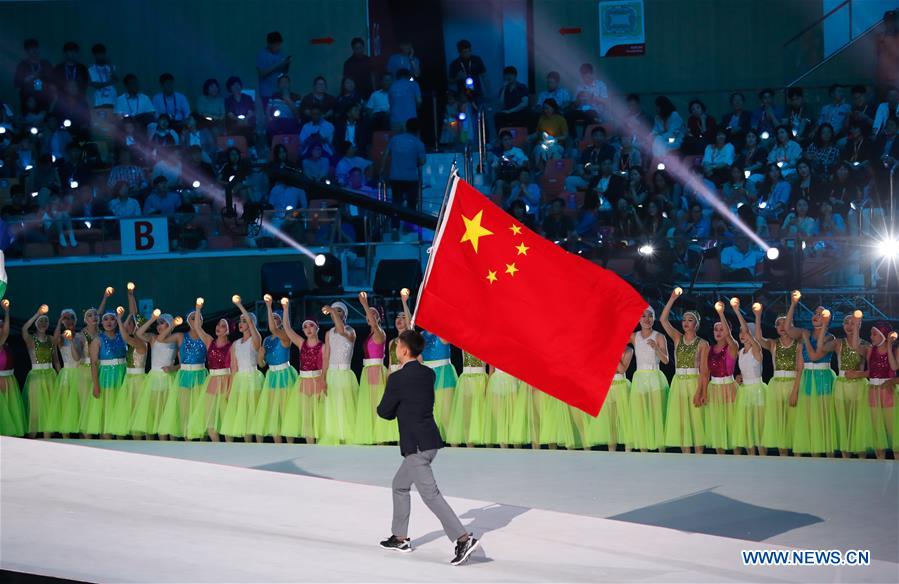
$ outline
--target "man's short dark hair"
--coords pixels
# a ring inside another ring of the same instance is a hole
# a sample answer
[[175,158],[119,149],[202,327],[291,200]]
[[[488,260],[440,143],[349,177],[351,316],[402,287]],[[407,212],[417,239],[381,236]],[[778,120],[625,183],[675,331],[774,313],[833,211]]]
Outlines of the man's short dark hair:
[[500,132],[499,136],[500,140],[504,139],[505,137],[509,137],[511,140],[513,137],[511,133],[511,132],[507,130],[504,130]]
[[588,63],[584,63],[579,67],[579,71],[581,75],[585,74],[592,73],[594,72],[594,68],[592,64]]
[[471,49],[472,45],[471,45],[470,41],[464,39],[457,41],[457,50],[461,52],[463,50],[467,49]]
[[92,54],[94,55],[107,53],[107,49],[105,45],[101,43],[98,43],[92,46]]
[[123,84],[127,84],[133,81],[135,82],[137,81],[137,77],[136,75],[132,73],[127,73],[123,78]]
[[351,47],[353,47],[360,44],[364,46],[365,42],[362,38],[358,37],[354,37],[351,41]]
[[230,92],[234,84],[239,84],[243,85],[242,81],[239,77],[235,76],[232,76],[227,79],[226,84],[226,90]]
[[560,74],[556,71],[550,71],[547,76],[548,79],[552,79],[557,82],[560,82]]
[[399,334],[398,341],[408,348],[411,357],[416,358],[423,352],[425,345],[425,339],[417,330],[407,330]]
[[39,43],[37,39],[33,38],[27,38],[23,43],[23,48],[27,51],[32,49],[39,48]]
[[280,32],[274,31],[267,34],[266,39],[267,44],[271,45],[272,44],[283,43],[283,38]]
[[75,41],[69,41],[64,44],[63,49],[64,53],[72,51],[77,52],[81,49]]
[[513,66],[506,66],[503,70],[503,75],[509,75],[509,74],[518,76],[517,75],[518,73],[517,69]]
[[406,121],[405,128],[408,133],[415,134],[419,132],[420,128],[420,124],[418,118],[411,118]]
[[804,97],[804,92],[803,88],[799,87],[792,87],[788,89],[787,95],[788,99],[792,99],[795,96]]
[[759,99],[763,98],[766,94],[772,96],[773,98],[774,94],[774,90],[769,88],[766,88],[761,90],[758,94]]
[[319,81],[322,80],[320,81],[326,82],[326,80],[324,76],[320,75],[318,76],[316,76],[313,80],[313,85]]
[[159,80],[159,84],[163,84],[169,81],[174,81],[174,76],[170,73],[164,73],[160,75]]
[[828,94],[831,95],[838,89],[844,87],[843,85],[838,83],[834,83],[829,86],[828,90]]

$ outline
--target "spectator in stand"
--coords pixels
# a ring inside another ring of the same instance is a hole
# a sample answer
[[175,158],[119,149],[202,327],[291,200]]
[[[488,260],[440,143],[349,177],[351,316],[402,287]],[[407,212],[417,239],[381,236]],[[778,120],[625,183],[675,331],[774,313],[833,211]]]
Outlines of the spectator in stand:
[[514,145],[512,134],[509,131],[505,130],[500,133],[500,146],[497,151],[493,156],[492,168],[496,182],[494,185],[494,192],[496,189],[496,183],[506,183],[510,184],[519,178],[522,169],[527,169],[529,161],[527,155],[518,147]]
[[466,96],[469,100],[479,104],[483,100],[483,96],[489,94],[486,76],[487,71],[481,58],[472,54],[472,47],[470,42],[466,40],[461,40],[456,43],[459,56],[450,63],[448,69],[448,76],[451,84],[455,84],[457,93]]
[[333,143],[338,146],[337,156],[343,156],[346,151],[343,145],[347,143],[351,144],[356,151],[366,152],[370,143],[370,138],[368,129],[362,121],[361,116],[361,104],[356,103],[348,109],[344,118],[336,123]]
[[[773,135],[775,128],[784,123],[784,110],[774,104],[774,91],[771,89],[763,89],[758,95],[760,103],[759,107],[754,111],[752,116],[751,127],[758,132],[764,142]],[[764,137],[765,133],[769,137]]]
[[132,152],[127,146],[119,149],[117,157],[118,164],[112,168],[108,176],[107,185],[110,187],[114,187],[120,183],[128,185],[132,190],[136,191],[146,188],[147,183],[143,169],[132,162]]
[[226,81],[226,88],[229,95],[223,100],[226,114],[226,129],[229,135],[242,135],[248,138],[254,137],[256,132],[255,111],[254,99],[243,93],[243,85],[240,77],[232,76]]
[[722,127],[715,132],[715,142],[706,146],[702,162],[702,165],[705,176],[714,182],[719,187],[726,181],[730,174],[730,168],[733,163],[735,158],[733,145],[727,142],[727,132]]
[[72,41],[67,41],[63,47],[64,61],[56,66],[54,71],[55,75],[55,84],[60,92],[68,81],[76,82],[77,92],[80,97],[85,98],[90,79],[87,67],[79,61],[80,52],[80,48],[78,44]]
[[335,176],[340,185],[345,186],[349,181],[349,172],[354,168],[358,168],[362,170],[364,174],[369,175],[372,162],[358,155],[358,151],[355,145],[351,142],[345,141],[341,149],[343,156],[336,165]]
[[418,111],[422,102],[420,87],[411,77],[411,72],[407,69],[400,69],[388,92],[390,108],[390,121],[392,133],[401,133],[405,127],[406,122],[410,119],[418,117]]
[[393,76],[388,73],[384,73],[380,79],[380,88],[372,93],[365,105],[365,114],[367,119],[370,120],[372,131],[389,130],[389,89],[393,82]]
[[885,127],[887,119],[894,118],[899,118],[899,86],[888,88],[886,96],[886,101],[880,104],[876,111],[873,126],[873,131],[875,135],[880,135],[883,131]]
[[837,166],[833,179],[827,187],[828,194],[826,198],[835,212],[847,218],[850,210],[850,203],[855,200],[863,198],[861,194],[862,189],[858,182],[855,178],[852,165],[848,162],[843,162]]
[[839,159],[840,151],[835,142],[834,129],[829,124],[825,123],[818,127],[812,142],[808,147],[805,154],[806,159],[810,162],[813,172],[820,178],[825,181],[830,179],[834,168]]
[[301,150],[306,150],[313,141],[320,143],[323,147],[328,156],[333,155],[332,145],[335,131],[334,126],[327,120],[323,118],[321,110],[318,106],[312,106],[309,110],[309,121],[304,124],[301,130],[299,138],[301,146]]
[[205,123],[200,124],[201,127],[217,124],[225,118],[225,106],[224,99],[221,94],[220,85],[216,79],[208,79],[203,83],[202,93],[197,99],[196,108],[196,112]]
[[181,93],[175,91],[174,86],[174,78],[172,74],[168,73],[163,73],[159,78],[161,91],[153,96],[152,102],[158,116],[163,114],[168,115],[170,120],[175,127],[178,127],[187,117],[190,113],[190,106],[186,97]]
[[613,159],[613,167],[616,173],[623,174],[628,172],[631,168],[642,167],[642,157],[639,149],[635,147],[633,139],[629,138],[624,138],[621,143],[621,148],[615,152]]
[[845,87],[840,84],[832,84],[829,88],[829,94],[831,98],[831,103],[822,107],[818,119],[818,126],[826,124],[830,124],[836,136],[842,136],[846,128],[846,123],[851,111],[851,106],[845,102]]
[[351,40],[351,45],[352,55],[343,63],[343,77],[352,79],[354,81],[356,90],[363,99],[367,99],[372,92],[374,87],[374,72],[371,57],[366,54],[366,47],[365,42],[362,38],[356,37]]
[[524,200],[519,199],[511,202],[509,206],[509,212],[515,220],[523,225],[534,232],[536,229],[536,219],[532,209],[527,204]]
[[[90,137],[91,121],[91,108],[84,93],[80,91],[77,83],[73,80],[65,81],[49,110],[60,124],[66,120],[70,123],[64,129],[80,140],[84,140]],[[60,127],[51,125],[51,129]]]
[[[308,208],[307,194],[303,190],[293,186],[289,186],[279,181],[277,181],[271,189],[268,195],[268,203],[276,212],[281,213],[297,209],[304,209]],[[287,149],[282,144],[278,144],[273,151],[274,162],[272,163],[272,167],[277,168],[283,168],[289,166]]]
[[752,127],[753,118],[752,113],[744,109],[745,103],[745,96],[741,93],[737,92],[730,95],[731,112],[725,115],[722,119],[724,125],[724,129],[728,132],[728,141],[733,144],[736,149],[741,149],[745,144],[746,134]]
[[568,90],[560,85],[560,74],[556,71],[550,71],[546,78],[546,90],[539,94],[534,105],[534,109],[538,114],[542,112],[543,103],[548,99],[554,99],[562,111],[566,111],[572,102],[572,98]]
[[178,133],[170,127],[171,121],[167,114],[162,114],[159,117],[148,138],[148,143],[152,150],[154,158],[161,158],[164,151],[171,149],[180,144],[180,139]]
[[559,242],[568,238],[575,230],[575,224],[573,219],[565,214],[565,201],[561,198],[557,197],[551,201],[548,212],[541,225],[541,232],[544,237],[552,241]]
[[809,201],[800,196],[796,201],[794,210],[787,214],[781,227],[781,237],[795,237],[808,238],[817,235],[817,225],[815,219],[809,215]]
[[[51,154],[42,154],[38,159],[35,167],[27,177],[25,182],[26,188],[26,192],[30,193],[40,207],[44,207],[49,203],[49,194],[58,194],[62,192],[62,185],[57,170],[54,166]],[[39,193],[37,197],[33,193]]]
[[355,81],[352,78],[346,77],[342,80],[340,94],[336,99],[334,108],[335,114],[335,121],[339,123],[345,118],[348,110],[352,107],[360,104],[364,101],[362,97],[356,89]]
[[522,169],[519,174],[518,181],[513,184],[509,199],[505,205],[511,209],[513,204],[517,201],[523,202],[526,207],[525,212],[529,215],[539,218],[540,213],[541,193],[538,185],[532,182],[530,172],[526,169]]
[[143,215],[158,215],[169,216],[174,215],[179,206],[182,204],[181,196],[176,192],[169,189],[169,182],[165,177],[159,176],[153,180],[153,190],[149,193],[144,202],[143,211]]
[[872,166],[875,184],[875,190],[882,202],[889,201],[890,196],[889,179],[891,171],[896,167],[899,156],[899,138],[897,138],[897,126],[899,126],[899,118],[891,117],[885,123],[883,133],[875,140],[874,149],[874,155],[876,159]]
[[[215,172],[212,166],[205,158],[205,154],[200,146],[196,145],[192,145],[187,149],[188,155],[188,165],[182,168],[182,174],[180,178],[180,184],[191,187],[207,199],[212,200],[211,194],[215,180]],[[199,186],[194,185],[199,182]]]
[[642,209],[649,195],[643,170],[639,167],[634,167],[629,170],[626,176],[626,185],[621,195],[638,208]]
[[783,175],[787,177],[791,176],[795,174],[795,167],[802,154],[802,149],[800,145],[791,139],[791,134],[789,128],[785,125],[780,125],[775,130],[775,144],[768,153],[767,162],[770,164],[775,164],[780,168]]
[[34,96],[39,103],[47,106],[51,100],[50,87],[54,80],[54,73],[52,65],[47,60],[40,58],[40,49],[38,41],[33,38],[29,38],[24,41],[23,46],[26,55],[24,59],[17,64],[14,75],[13,84],[20,97],[20,105],[23,110],[27,97]]
[[683,195],[682,187],[676,183],[668,172],[664,170],[654,170],[651,182],[652,187],[651,190],[652,198],[671,216],[677,220],[681,220],[688,209],[685,197]]
[[78,243],[75,238],[72,221],[69,212],[68,206],[62,197],[58,195],[53,195],[50,199],[49,203],[42,217],[44,231],[49,241],[58,241],[59,247],[77,247]]
[[353,191],[368,195],[370,197],[377,197],[378,191],[367,184],[366,185],[364,174],[362,168],[354,167],[349,171],[347,188]]
[[871,133],[876,115],[876,108],[875,104],[869,101],[866,86],[862,85],[854,85],[851,91],[851,109],[848,122],[850,131],[853,124],[862,127],[863,134],[868,135]]
[[592,177],[587,187],[588,191],[596,191],[600,198],[600,202],[602,207],[614,208],[618,201],[625,194],[628,185],[626,180],[613,172],[611,159],[606,158],[599,163],[599,172],[596,176]]
[[688,107],[690,114],[687,121],[686,134],[683,144],[683,153],[692,155],[701,154],[706,152],[706,147],[714,143],[716,139],[716,133],[717,127],[715,119],[708,114],[706,105],[700,100],[696,99],[691,101]]
[[736,212],[742,205],[746,205],[752,200],[757,200],[757,191],[755,183],[747,179],[744,168],[738,163],[732,165],[729,170],[730,174],[730,178],[723,186],[722,192],[725,202],[732,211]]
[[678,228],[678,232],[681,237],[688,239],[706,239],[710,237],[711,233],[711,222],[709,217],[704,212],[702,206],[698,203],[693,203],[689,209],[689,213],[684,217],[683,222]]
[[90,83],[94,90],[93,102],[94,108],[114,108],[116,103],[117,95],[115,84],[118,80],[115,66],[110,62],[105,44],[96,44],[91,48],[95,63],[88,70]]
[[684,139],[684,125],[681,117],[676,110],[674,105],[667,96],[660,96],[655,99],[656,111],[652,133],[654,137],[653,146],[653,156],[662,157],[672,151],[676,151],[680,149]]
[[50,112],[46,119],[45,130],[39,136],[39,148],[41,152],[48,153],[53,157],[54,161],[60,160],[64,157],[66,148],[73,140],[68,128],[63,127],[57,114]]
[[401,77],[399,72],[404,69],[410,72],[408,76],[418,79],[421,75],[420,59],[415,56],[414,49],[412,42],[408,40],[402,40],[399,44],[399,52],[392,55],[388,60],[386,70],[395,78]]
[[628,141],[632,143],[636,146],[640,145],[644,139],[645,129],[650,127],[652,120],[642,111],[642,107],[639,95],[635,93],[627,94],[626,103],[626,112],[620,123],[622,133],[621,138],[622,143]]
[[560,113],[558,105],[554,100],[548,99],[544,102],[543,113],[537,123],[536,133],[531,138],[536,144],[534,150],[534,158],[537,168],[542,171],[545,166],[547,160],[561,158],[564,154],[569,135],[569,128],[565,118]]
[[49,104],[43,104],[36,95],[31,95],[26,98],[22,113],[21,119],[23,130],[27,130],[33,134],[38,134],[30,128],[35,128],[39,130],[44,126],[48,112],[48,108]]
[[586,94],[590,110],[594,114],[580,118],[588,124],[601,122],[605,120],[608,114],[608,101],[609,97],[606,83],[597,77],[593,65],[589,63],[585,63],[580,66],[579,71],[581,82],[576,89],[576,94]]
[[847,232],[846,224],[843,218],[840,214],[834,213],[833,207],[829,201],[824,201],[820,207],[817,220],[816,219],[815,233],[820,236],[825,238],[844,237]]
[[726,279],[734,281],[747,281],[756,279],[758,272],[758,264],[763,261],[765,254],[755,246],[750,247],[749,238],[741,237],[735,241],[734,245],[724,248],[721,253],[720,260],[723,274]]
[[754,130],[748,130],[745,135],[745,144],[743,149],[740,154],[736,159],[736,163],[743,167],[745,171],[749,173],[748,178],[755,182],[759,182],[763,181],[766,173],[767,165],[767,157],[768,153],[760,143],[759,134]]
[[527,86],[519,82],[517,78],[518,70],[513,66],[508,66],[503,69],[504,83],[499,92],[498,99],[501,109],[494,116],[496,128],[523,126],[527,127],[529,123],[527,110],[529,99],[529,91]]
[[787,118],[793,139],[802,145],[809,138],[809,134],[813,126],[810,119],[811,115],[808,111],[804,99],[804,90],[799,87],[790,87],[787,92],[788,103]]
[[332,119],[334,115],[334,108],[336,101],[334,97],[327,93],[327,82],[323,76],[317,76],[313,81],[313,88],[312,92],[303,98],[300,105],[304,120],[309,120],[312,116],[312,111],[313,107],[318,108],[321,116],[328,120]]
[[140,92],[138,79],[135,74],[129,73],[124,76],[123,83],[126,91],[117,97],[114,112],[122,118],[133,118],[138,123],[149,123],[153,118],[156,111],[149,97]]
[[258,52],[256,59],[256,67],[259,80],[258,85],[258,97],[263,100],[263,106],[266,99],[277,91],[278,79],[281,75],[288,74],[292,59],[292,55],[284,56],[282,52],[283,38],[280,32],[274,31],[267,34],[266,39],[266,47]]
[[217,150],[217,146],[214,141],[212,132],[200,128],[200,116],[194,112],[187,117],[181,130],[179,143],[185,149],[196,147],[200,149],[201,154],[205,160],[211,160]]
[[840,160],[851,164],[852,169],[858,172],[866,172],[872,163],[873,155],[873,142],[865,133],[862,125],[854,123],[850,125],[847,141],[840,155]]
[[652,242],[655,248],[668,247],[668,236],[670,231],[674,228],[674,224],[666,215],[656,201],[650,200],[645,206],[645,212],[636,214],[637,225],[640,235]]
[[883,20],[883,28],[876,40],[877,64],[877,83],[884,88],[899,88],[899,10],[889,10],[884,13]]
[[304,173],[309,179],[317,181],[323,181],[329,177],[330,173],[330,163],[328,159],[323,156],[323,147],[321,143],[315,142],[310,145],[308,149],[304,154],[304,158],[302,162],[302,168]]
[[278,79],[276,92],[267,97],[267,133],[269,137],[282,134],[298,134],[300,130],[300,106],[301,96],[291,91],[291,81],[289,75],[283,74]]
[[785,210],[787,209],[791,199],[791,186],[789,182],[784,179],[781,168],[778,164],[772,163],[768,165],[768,172],[766,180],[762,185],[759,194],[760,200],[758,204],[759,209],[758,214],[765,219],[771,221],[779,221]]
[[578,214],[578,218],[575,228],[575,233],[580,237],[590,241],[594,240],[599,236],[600,218],[603,213],[607,214],[611,208],[607,204],[601,208],[600,195],[594,190],[588,190],[585,194],[584,203]]
[[609,143],[606,129],[602,126],[595,126],[590,132],[591,143],[582,151],[580,160],[581,164],[598,164],[605,159],[614,159],[617,153],[615,147]]
[[[419,129],[419,122],[417,118],[412,118],[406,122],[405,132],[397,134],[391,137],[381,163],[380,175],[388,178],[392,194],[392,201],[394,205],[405,205],[414,210],[418,209],[418,201],[421,182],[421,167],[425,164],[426,158],[425,146],[418,137]],[[398,229],[399,223],[395,218],[394,223],[394,229]]]
[[139,203],[136,199],[131,197],[131,189],[128,183],[124,182],[119,182],[114,185],[112,192],[114,197],[108,202],[108,207],[111,214],[116,217],[132,217],[141,215],[141,208]]
[[614,229],[616,237],[623,238],[630,240],[637,238],[640,234],[640,228],[637,207],[625,198],[620,198],[617,203],[614,219]]
[[73,142],[66,146],[66,153],[64,159],[58,162],[58,175],[60,176],[64,191],[70,191],[78,188],[78,185],[87,184],[92,180],[92,172],[83,161],[83,151],[79,143]]

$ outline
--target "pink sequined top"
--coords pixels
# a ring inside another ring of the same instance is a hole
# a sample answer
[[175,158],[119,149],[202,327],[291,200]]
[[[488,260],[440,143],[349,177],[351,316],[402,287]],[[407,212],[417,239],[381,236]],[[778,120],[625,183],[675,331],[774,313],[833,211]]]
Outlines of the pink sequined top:
[[304,342],[300,349],[300,371],[320,371],[323,367],[323,351],[324,343],[320,342],[314,346],[309,346],[307,342]]
[[13,368],[13,360],[11,354],[9,353],[7,345],[3,345],[0,349],[0,370],[9,370]]
[[873,347],[869,353],[868,359],[869,379],[890,379],[895,376],[895,372],[890,368],[889,361],[889,353],[879,351]]
[[369,359],[384,359],[385,353],[386,343],[376,343],[373,336],[369,336],[364,346],[364,358]]
[[729,352],[729,348],[726,344],[720,351],[714,346],[711,347],[708,355],[708,363],[711,377],[723,377],[732,376],[735,368],[736,360]]
[[218,369],[230,369],[231,365],[231,351],[232,343],[228,342],[223,346],[219,347],[215,339],[210,345],[207,351],[207,361],[209,370]]

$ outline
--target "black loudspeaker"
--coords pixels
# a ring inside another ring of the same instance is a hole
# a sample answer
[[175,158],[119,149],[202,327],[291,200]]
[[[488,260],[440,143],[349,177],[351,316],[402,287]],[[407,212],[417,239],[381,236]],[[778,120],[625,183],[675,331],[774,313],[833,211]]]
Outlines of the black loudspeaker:
[[387,259],[379,261],[374,280],[373,291],[377,294],[389,297],[398,295],[403,288],[415,289],[420,285],[422,278],[421,261],[414,259]]
[[269,263],[261,265],[261,285],[263,293],[267,293],[276,298],[284,297],[293,298],[301,296],[309,292],[310,287],[306,272],[305,264],[300,261]]
[[333,255],[334,254],[319,254],[315,259],[322,258],[325,262],[321,265],[316,265],[314,269],[314,275],[317,293],[322,294],[337,294],[342,292],[342,271],[340,259]]

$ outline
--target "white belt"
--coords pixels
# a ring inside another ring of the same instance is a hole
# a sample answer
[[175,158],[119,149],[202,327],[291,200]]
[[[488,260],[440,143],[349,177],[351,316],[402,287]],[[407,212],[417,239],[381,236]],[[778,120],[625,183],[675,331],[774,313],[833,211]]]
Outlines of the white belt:
[[232,370],[225,368],[219,369],[211,369],[209,372],[210,376],[214,377],[221,376],[225,376],[230,374]]
[[289,362],[285,362],[280,364],[270,365],[268,369],[273,372],[278,371],[287,370],[290,366]]
[[447,358],[448,359],[443,359],[428,361],[424,361],[424,365],[429,367],[433,369],[443,366],[450,365],[451,361]]
[[89,365],[91,364],[91,360],[90,357],[84,357],[81,362],[82,365]]
[[314,378],[322,376],[322,370],[306,371],[308,370],[301,370],[299,373],[300,378]]
[[0,370],[0,377],[9,377],[14,375],[14,370]]
[[99,366],[115,366],[122,365],[126,364],[126,360],[123,358],[119,359],[99,359]]
[[742,384],[745,385],[753,385],[762,383],[762,379],[760,378],[754,378],[750,379],[744,378]]
[[838,376],[846,378],[847,377],[847,373],[852,372],[849,370],[839,370],[838,375]]
[[328,369],[339,370],[348,370],[351,368],[350,364],[332,364],[334,365],[329,365]]
[[399,370],[400,369],[400,365],[396,364],[392,364],[389,366],[389,370],[391,373]]
[[804,369],[817,370],[826,370],[831,369],[830,363],[808,363],[804,364]]
[[191,372],[196,371],[200,371],[205,369],[205,365],[201,363],[202,364],[181,364],[180,369],[182,371],[189,371]]
[[34,363],[36,364],[32,364],[32,369],[35,370],[42,370],[51,369],[52,367],[52,363]]
[[370,366],[383,365],[383,358],[365,358],[367,359],[363,359],[363,366]]
[[718,384],[725,384],[734,383],[734,377],[731,375],[723,377],[711,377],[711,383]]
[[678,368],[674,371],[676,375],[698,375],[699,372],[697,368]]
[[773,376],[775,378],[796,378],[796,370],[775,370]]
[[126,373],[129,375],[141,375],[145,373],[145,372],[144,368],[130,367],[126,369]]
[[612,379],[613,382],[623,381],[627,381],[625,375],[619,373],[615,373]]
[[636,370],[638,371],[656,371],[660,370],[658,365],[655,366],[641,367]]
[[464,366],[463,369],[463,374],[482,374],[486,373],[486,368],[483,366]]
[[879,386],[891,381],[891,379],[889,378],[873,378],[868,380],[869,385],[875,386]]
[[75,369],[80,368],[81,365],[79,361],[75,363],[71,364],[63,364],[63,369]]

